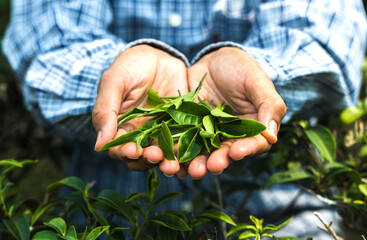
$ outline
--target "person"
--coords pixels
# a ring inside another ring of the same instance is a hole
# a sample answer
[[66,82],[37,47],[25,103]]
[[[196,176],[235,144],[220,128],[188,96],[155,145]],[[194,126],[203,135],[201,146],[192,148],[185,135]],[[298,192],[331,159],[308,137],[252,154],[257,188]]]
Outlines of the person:
[[[358,0],[327,0],[323,1],[309,0],[282,1],[278,0],[217,0],[186,2],[170,0],[154,1],[128,1],[108,0],[88,1],[76,0],[72,1],[16,0],[12,2],[11,20],[3,42],[3,49],[22,87],[26,105],[46,131],[73,140],[75,149],[70,164],[69,173],[87,180],[96,180],[99,186],[116,188],[123,192],[140,190],[143,173],[128,170],[142,171],[157,165],[166,176],[176,175],[182,178],[188,174],[195,179],[211,177],[208,172],[219,174],[234,161],[265,152],[277,141],[277,133],[281,123],[285,123],[295,117],[309,118],[313,116],[321,116],[356,103],[361,84],[360,68],[363,60],[366,41],[367,24],[362,2]],[[232,107],[238,115],[258,120],[267,126],[267,131],[255,137],[223,142],[222,148],[208,155],[200,155],[188,164],[180,165],[175,161],[167,161],[158,147],[153,145],[143,149],[138,153],[134,144],[128,144],[110,150],[106,153],[95,153],[93,147],[97,150],[105,143],[139,126],[137,121],[126,124],[116,132],[117,116],[136,106],[146,106],[147,90],[151,87],[163,96],[175,96],[179,90],[183,93],[192,91],[206,72],[207,76],[199,95],[205,100],[216,105],[223,101]],[[179,185],[176,178],[163,179],[163,191],[174,191]],[[126,165],[108,159],[107,154],[111,157],[124,161]]]

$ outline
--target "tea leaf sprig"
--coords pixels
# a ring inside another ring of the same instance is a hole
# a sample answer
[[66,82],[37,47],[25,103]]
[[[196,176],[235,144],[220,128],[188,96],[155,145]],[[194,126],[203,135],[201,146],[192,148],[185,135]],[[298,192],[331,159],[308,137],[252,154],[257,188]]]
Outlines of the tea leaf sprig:
[[[163,152],[165,158],[169,160],[177,160],[181,163],[192,160],[205,148],[209,152],[213,149],[221,147],[221,142],[223,138],[227,138],[236,139],[254,136],[263,132],[266,128],[263,124],[257,121],[249,119],[244,119],[234,115],[234,112],[231,107],[222,103],[215,107],[199,98],[198,95],[206,75],[206,73],[195,90],[184,95],[179,92],[179,96],[160,97],[156,91],[149,89],[148,96],[148,108],[137,107],[130,110],[117,119],[119,128],[123,124],[133,119],[141,117],[153,117],[147,121],[138,129],[127,133],[107,143],[98,150],[102,151],[131,142],[135,142],[139,152],[140,146],[144,147],[149,146],[153,139],[158,140],[158,145]],[[174,151],[174,143],[178,142],[177,156]],[[199,102],[193,102],[198,97]]]

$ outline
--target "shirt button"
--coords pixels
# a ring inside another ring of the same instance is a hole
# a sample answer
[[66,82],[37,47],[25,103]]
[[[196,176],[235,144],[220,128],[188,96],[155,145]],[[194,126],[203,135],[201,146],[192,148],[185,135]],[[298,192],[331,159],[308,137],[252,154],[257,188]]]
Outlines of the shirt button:
[[182,18],[181,15],[180,15],[177,13],[172,13],[169,17],[169,22],[170,26],[175,27],[176,27],[180,26],[182,22]]

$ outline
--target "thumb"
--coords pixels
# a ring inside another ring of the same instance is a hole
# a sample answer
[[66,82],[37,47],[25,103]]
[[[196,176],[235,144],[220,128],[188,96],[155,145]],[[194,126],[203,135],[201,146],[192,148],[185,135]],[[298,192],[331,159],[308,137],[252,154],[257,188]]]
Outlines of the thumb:
[[275,98],[275,99],[264,102],[260,105],[258,109],[258,113],[259,121],[264,124],[267,128],[262,134],[267,140],[270,144],[273,144],[277,142],[277,138],[279,127],[280,129],[281,122],[284,117],[286,113],[286,107],[284,102],[279,95]]
[[107,71],[103,75],[100,81],[98,88],[98,94],[92,113],[92,119],[94,127],[97,133],[97,137],[95,146],[95,150],[98,151],[101,147],[114,138],[117,130],[117,121],[124,90],[123,83],[122,79],[118,79]]

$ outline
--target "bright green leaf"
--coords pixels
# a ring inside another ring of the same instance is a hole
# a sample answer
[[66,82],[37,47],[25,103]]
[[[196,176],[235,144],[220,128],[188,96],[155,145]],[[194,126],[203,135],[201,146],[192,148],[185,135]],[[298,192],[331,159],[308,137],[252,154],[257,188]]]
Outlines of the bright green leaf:
[[43,204],[38,207],[33,214],[31,220],[31,226],[33,226],[40,217],[46,212],[54,207],[57,203],[55,202],[48,202],[50,203]]
[[171,109],[167,109],[167,112],[174,120],[175,121],[180,124],[187,124],[196,125],[202,122],[202,117],[193,114],[187,113],[185,113],[178,110]]
[[86,240],[94,240],[98,238],[101,234],[109,228],[109,226],[102,226],[98,227],[94,229],[86,236]]
[[165,102],[158,94],[158,92],[152,89],[149,89],[148,92],[148,105],[151,109],[152,108],[160,104],[165,103]]
[[251,225],[243,223],[242,224],[238,224],[232,227],[228,233],[227,232],[227,237],[233,235],[233,234],[243,230],[249,229],[247,227]]
[[107,143],[98,150],[101,151],[102,151],[110,149],[110,148],[125,144],[131,142],[135,142],[138,137],[142,134],[142,131],[138,129],[139,130],[134,130],[126,133],[111,141]]
[[359,183],[358,188],[365,197],[367,197],[367,184],[360,184]]
[[242,233],[241,233],[238,239],[249,239],[251,237],[256,237],[256,234],[250,231],[246,231]]
[[205,217],[207,218],[219,220],[225,222],[234,226],[236,226],[236,223],[226,214],[222,212],[212,209],[208,210],[205,210],[201,212],[201,213],[196,216],[198,218]]
[[219,123],[218,125],[218,129],[222,132],[224,132],[230,135],[239,136],[247,135],[246,136],[246,137],[250,137],[255,136],[259,134],[265,130],[266,128],[263,124],[257,121],[249,119],[240,119],[238,120],[233,121],[226,123]]
[[49,230],[46,230],[38,232],[32,237],[32,240],[58,240],[58,238],[55,232]]
[[59,218],[54,218],[49,221],[44,223],[45,225],[50,227],[57,231],[61,236],[65,236],[66,235],[67,227],[66,223],[65,223],[64,219],[57,217]]
[[204,146],[202,139],[199,134],[200,129],[197,126],[186,131],[180,138],[178,142],[178,154],[177,152],[178,161],[181,163],[191,160],[199,154]]
[[50,191],[51,191],[62,186],[67,186],[75,189],[81,192],[82,193],[84,193],[85,189],[86,188],[84,183],[81,179],[77,177],[72,176],[63,179],[59,181],[49,185],[47,190]]
[[164,156],[167,160],[176,160],[173,148],[174,144],[173,145],[173,140],[172,135],[166,123],[166,122],[163,121],[160,135],[158,139],[158,143],[159,147],[163,152]]
[[319,151],[322,157],[326,158],[329,162],[335,162],[336,154],[336,142],[334,137],[328,128],[327,128],[323,126],[319,125],[309,129],[305,129],[305,132],[308,138]]

